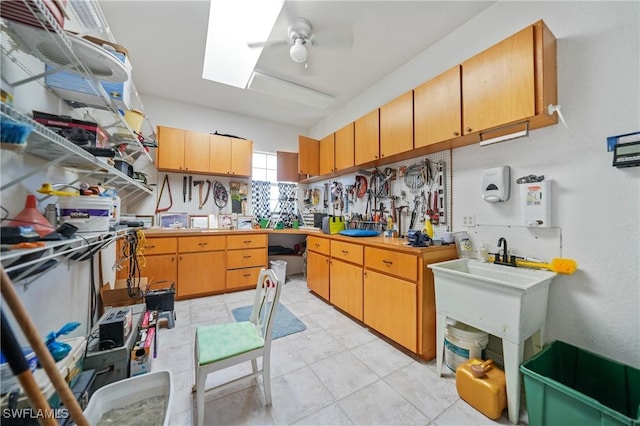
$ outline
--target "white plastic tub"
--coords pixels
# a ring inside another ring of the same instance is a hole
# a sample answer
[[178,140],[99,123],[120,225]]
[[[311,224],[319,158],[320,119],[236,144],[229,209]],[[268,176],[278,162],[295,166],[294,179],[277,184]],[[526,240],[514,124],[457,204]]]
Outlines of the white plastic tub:
[[[96,390],[83,413],[90,425],[97,425],[104,414],[112,410],[124,410],[126,406],[137,405],[146,400],[156,397],[164,397],[164,417],[162,421],[163,426],[169,426],[172,407],[173,385],[171,372],[166,369],[133,377],[112,383]],[[135,409],[135,415],[127,415],[129,423],[118,420],[117,424],[121,426],[131,425],[132,426],[142,424],[140,417],[146,414],[139,409]]]
[[76,226],[79,233],[92,232],[108,232],[114,204],[113,199],[109,197],[89,196],[67,196],[65,197],[60,197],[59,202],[61,220],[65,223],[69,223]]

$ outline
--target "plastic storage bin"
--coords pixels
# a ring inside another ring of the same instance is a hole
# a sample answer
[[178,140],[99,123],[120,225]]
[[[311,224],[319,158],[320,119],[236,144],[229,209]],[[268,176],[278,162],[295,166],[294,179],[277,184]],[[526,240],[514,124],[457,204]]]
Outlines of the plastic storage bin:
[[555,341],[519,367],[524,377],[529,426],[578,425],[640,425],[640,370],[603,357],[560,341]]

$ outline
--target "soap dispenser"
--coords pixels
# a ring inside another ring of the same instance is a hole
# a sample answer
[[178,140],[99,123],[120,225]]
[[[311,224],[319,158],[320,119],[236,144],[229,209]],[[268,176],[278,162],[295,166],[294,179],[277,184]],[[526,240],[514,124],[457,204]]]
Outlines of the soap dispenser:
[[486,169],[483,171],[482,180],[482,196],[483,200],[490,203],[501,202],[508,200],[510,192],[510,167],[508,166],[495,167],[497,168]]

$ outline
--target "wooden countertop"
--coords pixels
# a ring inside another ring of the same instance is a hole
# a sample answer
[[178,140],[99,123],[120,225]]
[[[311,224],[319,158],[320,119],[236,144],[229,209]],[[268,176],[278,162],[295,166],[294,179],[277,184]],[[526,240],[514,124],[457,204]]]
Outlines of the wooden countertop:
[[448,250],[455,248],[454,244],[426,247],[414,247],[410,246],[405,238],[397,238],[380,236],[368,237],[353,237],[336,234],[331,235],[322,233],[321,230],[303,229],[285,229],[281,230],[267,229],[236,230],[218,229],[168,229],[153,228],[144,230],[145,236],[149,238],[168,236],[183,237],[181,236],[210,235],[228,235],[261,234],[276,235],[281,234],[304,235],[311,235],[324,238],[386,249],[392,249],[415,254],[420,253]]

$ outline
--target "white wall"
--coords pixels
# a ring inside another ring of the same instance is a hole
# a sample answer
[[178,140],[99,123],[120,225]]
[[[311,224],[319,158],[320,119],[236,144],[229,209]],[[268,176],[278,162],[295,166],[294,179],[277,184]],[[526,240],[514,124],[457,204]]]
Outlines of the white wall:
[[[319,137],[338,128],[540,19],[544,20],[558,40],[558,99],[569,128],[558,125],[532,131],[530,137],[482,148],[476,145],[453,150],[453,230],[468,230],[477,233],[489,228],[512,239],[510,246],[516,253],[529,255],[529,243],[534,244],[536,237],[516,237],[526,231],[521,225],[518,187],[512,189],[511,200],[499,205],[489,205],[480,199],[481,169],[502,165],[511,165],[513,186],[517,177],[531,174],[542,175],[553,180],[552,221],[559,235],[549,246],[548,258],[559,256],[576,259],[580,268],[574,275],[556,277],[551,285],[548,307],[546,341],[561,340],[631,365],[640,367],[640,275],[640,168],[616,169],[611,166],[612,156],[606,149],[606,137],[640,130],[640,2],[499,2],[380,82],[332,116],[312,128],[309,135]],[[462,215],[476,215],[477,228],[461,228]],[[487,241],[494,249],[495,241]]]

